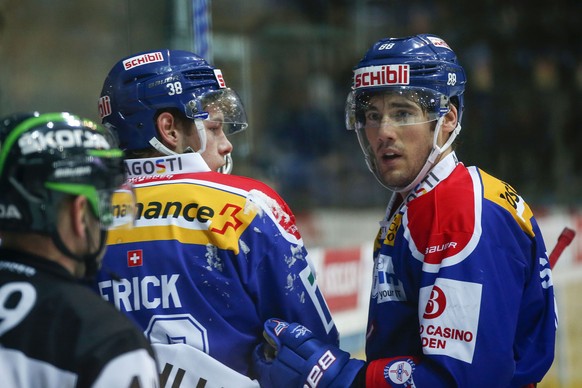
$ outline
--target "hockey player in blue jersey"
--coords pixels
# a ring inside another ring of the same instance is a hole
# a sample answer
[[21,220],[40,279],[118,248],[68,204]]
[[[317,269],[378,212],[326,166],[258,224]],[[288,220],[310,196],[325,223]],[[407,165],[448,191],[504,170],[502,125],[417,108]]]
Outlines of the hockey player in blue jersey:
[[263,322],[273,315],[306,324],[326,343],[338,345],[338,333],[315,279],[315,275],[292,212],[278,194],[265,184],[248,178],[216,172],[225,168],[232,145],[226,136],[246,129],[247,125],[245,111],[236,93],[227,87],[221,72],[193,53],[179,50],[159,50],[131,55],[114,65],[104,83],[98,107],[103,122],[118,134],[121,148],[125,150],[127,174],[134,185],[137,202],[135,229],[109,234],[107,253],[96,283],[98,292],[136,322],[153,345],[162,377],[161,381],[183,386],[236,387],[257,386],[251,367],[253,349],[262,341]]
[[511,186],[476,167],[467,167],[457,159],[453,144],[461,128],[466,77],[453,51],[444,40],[434,35],[424,34],[410,37],[382,39],[374,44],[354,69],[353,87],[346,104],[346,122],[348,129],[355,131],[369,168],[381,184],[393,192],[375,242],[372,286],[366,340],[366,362],[350,358],[349,354],[332,345],[327,345],[307,326],[276,318],[265,322],[265,334],[271,345],[258,348],[254,357],[262,385],[278,387],[531,387],[542,379],[553,362],[557,320],[551,271],[542,235],[529,206]]

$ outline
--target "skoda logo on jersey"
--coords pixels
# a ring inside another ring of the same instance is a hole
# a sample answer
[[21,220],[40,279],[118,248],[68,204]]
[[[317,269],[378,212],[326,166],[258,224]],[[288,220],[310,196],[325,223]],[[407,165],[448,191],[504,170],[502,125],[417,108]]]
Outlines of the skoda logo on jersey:
[[49,149],[62,149],[78,147],[104,149],[109,149],[110,146],[104,136],[98,133],[82,129],[60,129],[51,131],[44,133],[40,131],[35,131],[23,134],[18,141],[22,155],[27,155],[36,152],[40,152]]

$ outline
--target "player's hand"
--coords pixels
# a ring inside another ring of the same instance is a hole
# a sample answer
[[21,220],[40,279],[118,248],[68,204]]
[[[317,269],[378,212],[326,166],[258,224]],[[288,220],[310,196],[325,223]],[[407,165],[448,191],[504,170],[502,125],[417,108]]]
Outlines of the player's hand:
[[254,356],[254,365],[261,387],[295,387],[306,388],[349,387],[364,364],[361,360],[351,359],[349,354],[335,346],[326,344],[316,338],[310,330],[300,324],[287,322],[277,319],[268,319],[264,325],[264,335],[267,343],[257,347]]

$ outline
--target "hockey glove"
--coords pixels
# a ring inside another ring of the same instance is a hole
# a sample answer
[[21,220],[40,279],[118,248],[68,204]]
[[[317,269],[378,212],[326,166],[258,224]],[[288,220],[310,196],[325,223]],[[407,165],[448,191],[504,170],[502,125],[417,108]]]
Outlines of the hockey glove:
[[289,323],[276,319],[268,319],[264,325],[264,334],[267,344],[259,345],[255,351],[254,358],[254,364],[261,387],[271,387],[328,388],[350,387],[359,371],[364,365],[363,361],[350,358],[349,354],[335,346],[326,344],[316,338],[310,330],[298,323]]

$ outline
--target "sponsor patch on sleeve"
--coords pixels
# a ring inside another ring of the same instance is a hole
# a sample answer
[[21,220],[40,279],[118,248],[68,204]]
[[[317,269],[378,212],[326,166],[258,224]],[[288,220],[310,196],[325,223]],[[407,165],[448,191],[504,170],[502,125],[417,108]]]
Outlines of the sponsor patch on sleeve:
[[439,278],[433,286],[424,287],[420,289],[419,299],[420,335],[424,354],[445,355],[468,363],[472,362],[474,353],[481,305],[482,285],[477,283],[468,282]]
[[494,202],[508,211],[516,221],[521,226],[522,230],[530,236],[534,235],[533,229],[531,221],[533,213],[530,207],[512,186],[488,174],[481,170],[479,171],[483,181],[483,189],[485,198]]
[[366,386],[371,386],[380,388],[397,387],[408,388],[415,387],[413,377],[413,373],[416,367],[416,362],[415,358],[409,357],[398,357],[396,358],[391,358],[381,359],[370,362],[366,375]]

